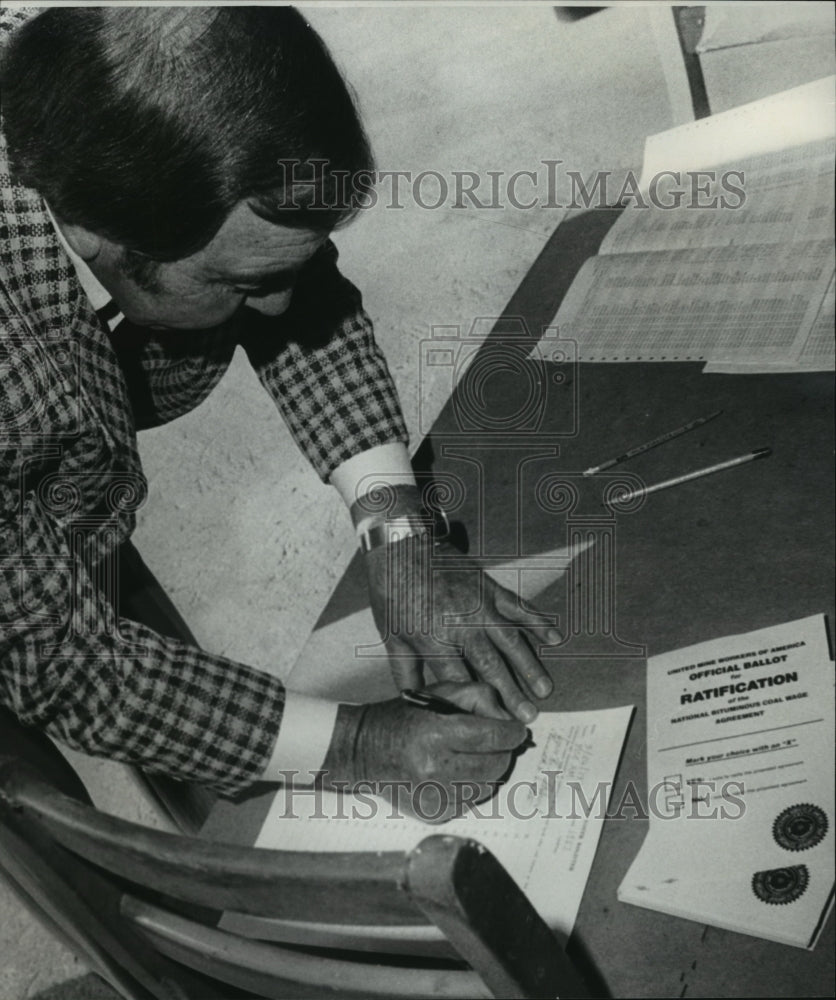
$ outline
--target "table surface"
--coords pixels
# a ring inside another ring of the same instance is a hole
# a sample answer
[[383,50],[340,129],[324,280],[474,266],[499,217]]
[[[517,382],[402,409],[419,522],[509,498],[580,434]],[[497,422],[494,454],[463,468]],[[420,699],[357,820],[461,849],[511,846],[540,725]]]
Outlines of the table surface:
[[[568,710],[635,704],[636,710],[612,794],[618,802],[628,780],[646,791],[645,657],[723,635],[744,632],[823,612],[832,620],[834,606],[833,387],[831,374],[703,375],[698,364],[549,365],[549,398],[535,433],[519,432],[504,438],[462,432],[461,412],[449,403],[416,456],[416,467],[460,480],[464,488],[455,517],[466,526],[472,554],[491,560],[546,552],[593,534],[608,554],[594,583],[579,574],[563,576],[542,598],[557,613],[568,642],[548,663],[556,684],[546,708]],[[647,832],[646,818],[607,819],[570,945],[574,957],[615,997],[771,996],[833,996],[834,921],[832,915],[815,951],[807,952],[617,902],[616,891]],[[574,274],[614,220],[614,212],[593,212],[561,225],[507,307],[504,317],[522,316],[534,332],[550,322]],[[649,484],[763,447],[772,447],[771,457],[649,496],[637,511],[613,515],[602,503],[602,485],[630,473]],[[267,793],[238,804],[218,803],[204,830],[212,838],[252,843],[272,797]],[[580,471],[715,409],[724,413],[707,425],[599,477],[583,479]],[[355,558],[317,626],[323,629],[363,607],[362,569]],[[522,412],[520,376],[512,371],[494,374],[487,385],[488,399],[511,414]],[[484,350],[502,349],[501,323]],[[381,698],[390,690],[385,664],[381,664]]]

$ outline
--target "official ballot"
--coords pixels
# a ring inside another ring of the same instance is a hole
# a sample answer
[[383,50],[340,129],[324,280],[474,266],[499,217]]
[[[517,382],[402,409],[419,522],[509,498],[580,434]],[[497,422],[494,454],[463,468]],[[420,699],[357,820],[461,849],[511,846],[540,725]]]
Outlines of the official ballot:
[[824,616],[819,615],[749,633],[714,640],[650,658],[648,662],[648,788],[649,834],[617,892],[619,900],[794,946],[812,948],[832,906],[834,878],[833,667],[829,654]]

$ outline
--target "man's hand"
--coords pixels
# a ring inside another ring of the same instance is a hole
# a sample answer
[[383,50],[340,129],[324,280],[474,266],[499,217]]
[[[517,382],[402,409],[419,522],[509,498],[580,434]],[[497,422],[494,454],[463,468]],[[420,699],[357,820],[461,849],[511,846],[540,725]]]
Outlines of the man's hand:
[[441,683],[427,689],[459,705],[466,714],[444,715],[409,704],[400,698],[364,705],[341,705],[329,750],[323,765],[323,785],[347,791],[359,785],[398,804],[399,808],[432,822],[441,822],[463,812],[467,806],[491,797],[498,782],[509,769],[513,751],[526,739],[526,728],[498,706],[494,691],[486,684]]
[[536,652],[538,646],[556,644],[562,637],[555,629],[532,620],[532,616],[520,608],[517,596],[497,584],[474,564],[473,568],[444,568],[439,556],[454,555],[459,566],[464,556],[444,542],[433,548],[427,535],[410,537],[370,550],[365,556],[371,604],[377,626],[387,646],[395,681],[400,688],[423,686],[426,665],[439,680],[464,681],[474,678],[487,682],[497,691],[504,706],[518,719],[528,723],[538,715],[534,700],[550,695],[553,685]]

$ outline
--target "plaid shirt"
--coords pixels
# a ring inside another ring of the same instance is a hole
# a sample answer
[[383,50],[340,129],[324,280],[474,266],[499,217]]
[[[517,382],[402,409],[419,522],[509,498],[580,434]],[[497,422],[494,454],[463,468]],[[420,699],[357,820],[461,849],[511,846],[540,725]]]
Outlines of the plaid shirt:
[[[272,396],[295,439],[323,479],[347,458],[377,445],[407,438],[395,391],[356,290],[336,269],[336,250],[329,243],[302,272],[289,310],[279,321],[231,322],[213,331],[179,335],[173,345],[143,337],[117,359],[106,332],[86,298],[37,192],[20,186],[11,176],[0,122],[0,698],[23,722],[38,726],[72,747],[214,786],[222,794],[236,793],[259,779],[269,759],[282,717],[285,690],[279,681],[255,669],[168,638],[118,616],[114,564],[119,545],[129,537],[147,490],[137,450],[136,429],[166,422],[198,405],[219,381],[238,343],[243,344],[262,384]],[[0,15],[0,40],[23,19],[20,11]]]

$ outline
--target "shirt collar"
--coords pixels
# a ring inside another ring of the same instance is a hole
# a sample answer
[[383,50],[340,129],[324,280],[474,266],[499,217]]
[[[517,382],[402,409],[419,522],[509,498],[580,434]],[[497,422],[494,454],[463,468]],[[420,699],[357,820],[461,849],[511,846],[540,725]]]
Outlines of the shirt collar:
[[98,280],[84,260],[74,251],[67,241],[48,204],[46,209],[60,243],[73,264],[78,279],[94,310],[98,311],[110,302],[112,298],[110,294]]

